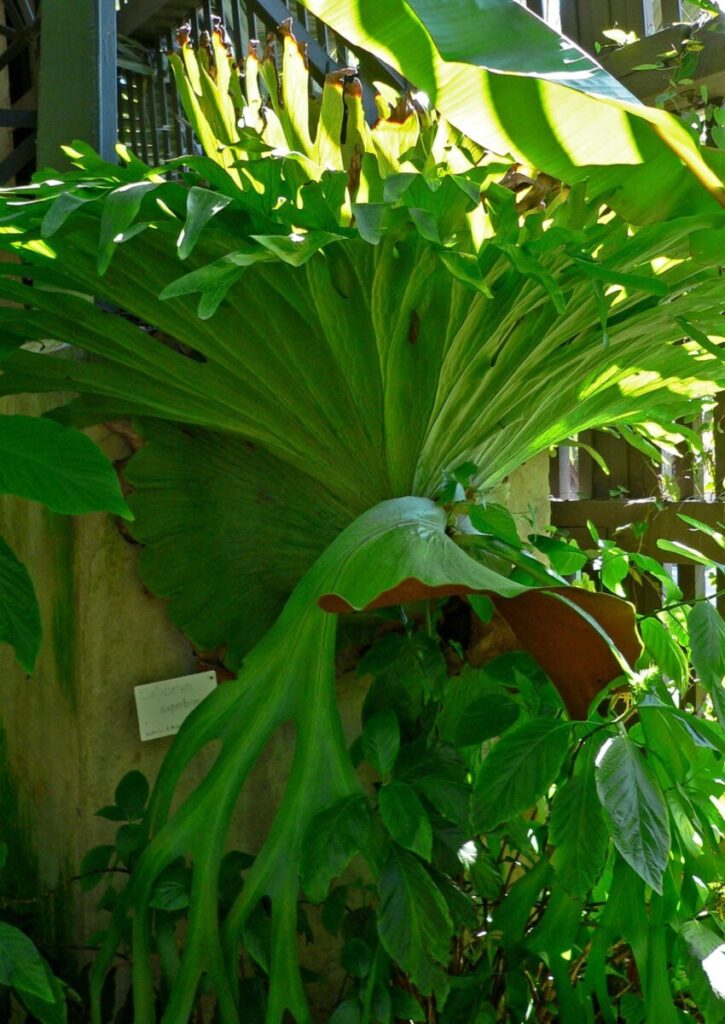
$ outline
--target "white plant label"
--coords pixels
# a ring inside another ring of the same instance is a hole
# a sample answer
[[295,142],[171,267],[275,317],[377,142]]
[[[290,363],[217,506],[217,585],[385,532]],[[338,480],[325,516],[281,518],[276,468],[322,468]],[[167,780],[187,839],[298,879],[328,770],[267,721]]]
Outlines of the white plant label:
[[176,734],[184,720],[190,713],[218,684],[214,670],[141,685],[134,687],[140,735],[142,741],[160,738]]

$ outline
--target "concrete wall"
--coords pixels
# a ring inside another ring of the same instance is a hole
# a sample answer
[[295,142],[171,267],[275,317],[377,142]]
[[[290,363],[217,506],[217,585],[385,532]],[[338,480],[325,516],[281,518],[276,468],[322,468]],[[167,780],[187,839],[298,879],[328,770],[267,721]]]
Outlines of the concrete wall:
[[[153,779],[170,740],[139,742],[132,686],[196,670],[190,644],[168,622],[163,603],[147,594],[136,576],[137,548],[122,538],[112,518],[101,513],[84,517],[58,517],[34,503],[3,496],[0,500],[0,532],[30,570],[40,602],[44,637],[34,675],[27,679],[7,646],[0,647],[0,716],[5,734],[7,766],[16,780],[19,794],[18,811],[37,857],[37,881],[41,890],[50,889],[75,875],[84,853],[95,844],[113,841],[113,824],[94,816],[94,811],[113,801],[114,787],[125,772],[136,767]],[[80,899],[77,884],[57,903],[65,919],[50,928],[59,941],[81,942],[93,928],[95,894]],[[117,435],[108,435],[105,447],[121,456]],[[25,398],[22,403],[24,413],[35,400]],[[0,839],[10,823],[0,821]],[[55,917],[49,904],[47,918]]]
[[508,479],[508,493],[506,497],[506,503],[511,512],[523,514],[529,518],[539,533],[550,523],[551,510],[549,477],[550,459],[548,452],[542,452],[510,475]]

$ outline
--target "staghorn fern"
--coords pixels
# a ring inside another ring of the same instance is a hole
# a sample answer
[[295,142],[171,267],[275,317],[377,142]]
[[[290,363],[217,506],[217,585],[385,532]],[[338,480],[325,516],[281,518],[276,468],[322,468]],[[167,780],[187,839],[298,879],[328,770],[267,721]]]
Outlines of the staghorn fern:
[[[359,87],[344,74],[328,79],[315,123],[309,112],[304,59],[287,30],[280,83],[270,54],[248,56],[243,90],[218,33],[196,54],[186,43],[173,63],[182,101],[205,152],[151,169],[123,150],[120,167],[106,164],[79,142],[67,150],[79,170],[60,178],[48,175],[3,197],[0,243],[21,261],[1,268],[0,295],[26,309],[0,309],[5,354],[0,392],[73,390],[80,396],[53,413],[63,422],[84,425],[121,416],[135,416],[148,443],[129,465],[136,536],[146,544],[141,572],[199,646],[226,644],[229,664],[244,663],[237,680],[216,691],[185,723],[163,767],[143,828],[149,841],[116,910],[108,939],[93,971],[97,1017],[101,983],[129,918],[132,922],[135,1019],[143,1024],[154,1019],[151,955],[155,938],[150,904],[156,879],[181,856],[193,869],[189,924],[180,961],[168,968],[167,1023],[188,1020],[204,975],[216,993],[221,1021],[241,1021],[237,974],[245,925],[261,899],[271,900],[273,934],[267,1024],[310,1020],[297,962],[296,913],[304,839],[332,804],[359,799],[360,787],[345,747],[334,697],[334,613],[434,595],[487,591],[515,622],[517,602],[535,600],[536,617],[546,617],[556,579],[536,595],[464,554],[446,534],[446,514],[432,503],[445,476],[467,461],[478,467],[471,483],[486,492],[533,455],[585,429],[603,425],[672,424],[725,384],[718,270],[690,259],[690,236],[723,227],[717,210],[632,228],[611,212],[605,193],[587,197],[584,186],[561,187],[482,150],[440,118],[401,100],[371,129],[364,122]],[[296,723],[295,756],[282,807],[238,899],[222,923],[218,918],[218,876],[236,798],[266,740],[287,720]],[[568,604],[567,623],[591,658],[589,677],[575,679],[565,659],[550,669],[574,715],[638,653],[630,609],[615,599],[597,599],[582,618]],[[171,817],[169,811],[178,780],[198,749],[219,738],[221,750],[209,775]],[[404,965],[422,992],[443,991],[440,956],[429,950]],[[81,362],[22,349],[22,342],[49,339],[77,346],[94,358]],[[364,834],[358,841],[377,875],[382,853]],[[625,657],[601,634],[603,624]]]

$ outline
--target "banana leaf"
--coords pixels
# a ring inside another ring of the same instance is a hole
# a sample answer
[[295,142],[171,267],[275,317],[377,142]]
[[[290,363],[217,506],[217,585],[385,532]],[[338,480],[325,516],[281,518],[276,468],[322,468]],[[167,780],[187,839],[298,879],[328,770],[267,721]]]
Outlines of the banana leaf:
[[303,0],[305,6],[353,46],[376,55],[427,95],[432,105],[467,136],[496,153],[508,154],[569,183],[586,180],[591,195],[606,191],[618,213],[637,224],[707,209],[716,204],[725,205],[725,186],[722,176],[681,121],[667,112],[644,106],[590,56],[514,0]]

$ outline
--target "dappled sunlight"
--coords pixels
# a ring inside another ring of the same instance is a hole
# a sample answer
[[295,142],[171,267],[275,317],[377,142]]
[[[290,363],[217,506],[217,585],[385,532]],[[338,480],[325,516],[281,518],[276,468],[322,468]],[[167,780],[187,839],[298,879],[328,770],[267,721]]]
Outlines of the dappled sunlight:
[[651,260],[650,263],[653,273],[657,274],[661,274],[685,262],[684,257],[678,257],[658,256]]
[[547,83],[541,82],[536,86],[542,109],[555,136],[573,164],[577,166],[585,166],[591,163],[593,150],[596,146],[598,164],[640,164],[644,159],[634,135],[631,116],[628,112],[614,105],[602,102],[594,120],[591,115],[591,104],[596,101],[582,94],[572,93],[567,99],[566,117],[562,117],[562,98],[553,88],[547,88]]
[[615,284],[616,285],[610,285],[604,292],[605,297],[613,296],[611,308],[624,301],[629,297],[629,294],[624,286]]
[[57,252],[46,242],[41,239],[37,239],[29,242],[23,242],[18,245],[18,250],[26,250],[49,259],[57,259]]
[[[623,367],[617,364],[611,364],[579,391],[580,400],[587,399],[610,387],[616,387],[622,395],[637,397],[649,392],[666,391],[689,398],[701,397],[717,394],[721,388],[714,382],[693,377],[679,377],[672,375],[663,376],[661,372],[657,370],[633,367]],[[708,353],[703,353],[693,358],[712,361],[715,357]]]
[[702,967],[708,979],[713,990],[721,999],[725,999],[725,943],[721,944],[703,959],[702,963]]

